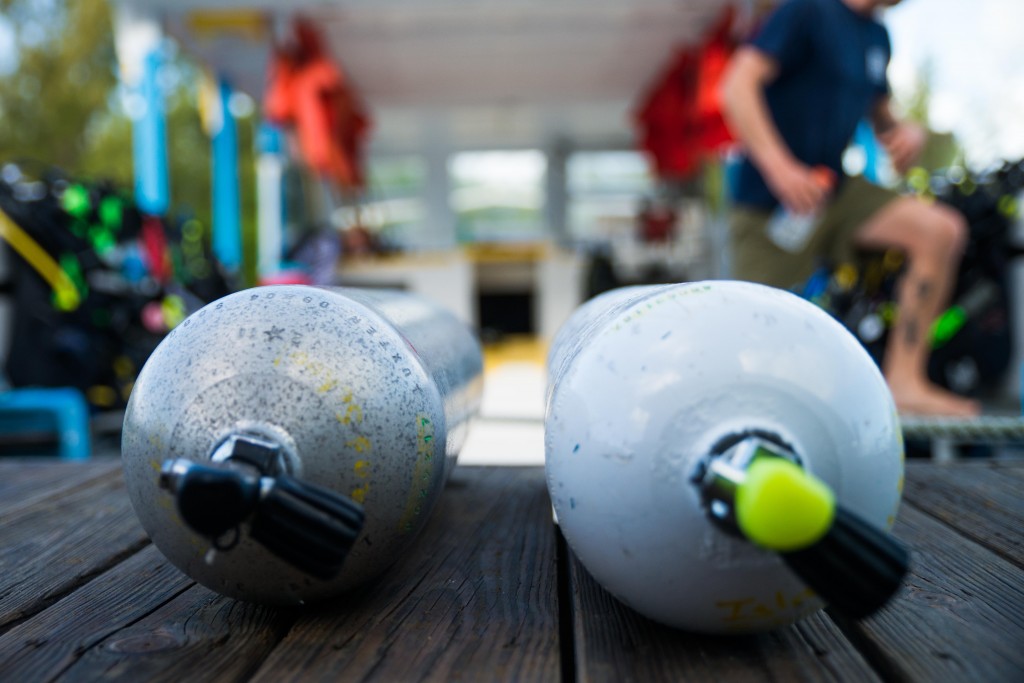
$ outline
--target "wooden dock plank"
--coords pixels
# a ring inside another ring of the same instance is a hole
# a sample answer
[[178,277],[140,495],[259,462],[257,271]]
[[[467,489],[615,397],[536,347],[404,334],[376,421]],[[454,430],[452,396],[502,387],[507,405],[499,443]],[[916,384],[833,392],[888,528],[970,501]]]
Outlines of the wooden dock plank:
[[112,634],[142,618],[193,584],[187,577],[167,563],[152,545],[85,584],[48,608],[14,626],[0,637],[0,681],[33,681],[52,680],[77,662],[80,656]]
[[670,681],[730,681],[750,682],[771,681],[880,681],[871,667],[828,618],[820,613],[792,626],[761,634],[717,636],[690,633],[665,626],[648,619],[622,604],[600,586],[569,552],[573,628],[575,680],[590,683]]
[[1011,459],[999,459],[991,461],[990,467],[1020,482],[1024,482],[1024,458],[1015,458]]
[[67,668],[59,679],[68,681],[101,680],[146,681],[150,683],[209,680],[224,681],[246,681],[293,624],[297,616],[296,611],[278,609],[230,599],[196,584],[137,621],[90,645],[73,665]]
[[65,490],[62,494],[36,498],[32,505],[17,508],[4,516],[0,537],[0,632],[9,625],[44,609],[65,594],[139,550],[149,541],[137,520],[125,490],[120,470],[110,470],[103,477],[89,479],[80,486]]
[[57,496],[97,478],[102,478],[121,468],[120,459],[108,458],[83,461],[62,461],[49,457],[0,457],[0,520],[6,520],[7,516],[19,508],[30,506],[47,497]]
[[977,464],[953,467],[946,465],[923,466],[918,463],[911,463],[906,467],[905,502],[918,508],[937,518],[984,546],[1011,560],[1019,566],[1024,568],[1024,533],[1020,524],[1024,516],[1024,481],[1012,475],[1017,472],[1024,473],[1024,468],[992,467]]
[[[908,463],[905,501],[894,531],[914,549],[914,565],[903,592],[882,612],[857,624],[824,613],[782,630],[760,635],[717,637],[689,634],[655,624],[620,604],[591,579],[560,542],[552,525],[542,469],[459,468],[420,540],[405,560],[369,587],[333,602],[300,610],[263,607],[230,600],[197,585],[168,564],[146,540],[126,497],[117,460],[18,463],[0,459],[0,542],[0,681],[66,680],[391,681],[559,680],[602,681],[716,680],[741,681],[956,681],[1015,682],[1024,680],[1024,565],[1022,549],[1024,462]],[[563,573],[563,620],[559,619],[558,573]]]
[[460,468],[456,470],[429,525],[411,553],[401,563],[370,586],[332,604],[313,609],[298,622],[253,678],[266,682],[334,680],[359,681],[553,681],[559,677],[558,619],[554,529],[550,521],[550,506],[542,468]]
[[911,570],[901,593],[879,613],[858,624],[843,624],[848,636],[866,651],[880,655],[897,680],[920,681],[975,681],[1017,683],[1024,679],[1024,576],[1018,568],[911,505],[901,510],[894,532],[911,547],[914,553]]

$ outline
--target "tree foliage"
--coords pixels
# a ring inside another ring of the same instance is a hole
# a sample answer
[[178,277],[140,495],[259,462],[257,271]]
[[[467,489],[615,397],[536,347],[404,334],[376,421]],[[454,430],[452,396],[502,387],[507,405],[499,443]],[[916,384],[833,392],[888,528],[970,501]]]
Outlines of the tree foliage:
[[90,144],[88,132],[110,113],[110,96],[117,84],[115,51],[113,45],[110,12],[106,0],[79,0],[72,2],[33,2],[29,0],[5,0],[5,17],[13,26],[16,38],[17,70],[0,79],[0,154],[3,159],[35,159],[67,169],[75,168]]
[[[72,176],[96,180],[111,180],[129,192],[133,189],[132,126],[122,107],[123,86],[119,82],[110,0],[0,0],[1,17],[14,28],[17,68],[9,74],[0,74],[0,162],[30,160],[57,167]],[[166,100],[167,136],[172,213],[191,214],[208,226],[211,214],[211,167],[210,142],[202,127],[197,105],[201,68],[179,53],[167,65],[170,86]],[[255,224],[253,121],[247,119],[239,121],[240,178],[242,186],[242,218],[246,248],[245,265],[250,273],[254,259],[252,241]]]

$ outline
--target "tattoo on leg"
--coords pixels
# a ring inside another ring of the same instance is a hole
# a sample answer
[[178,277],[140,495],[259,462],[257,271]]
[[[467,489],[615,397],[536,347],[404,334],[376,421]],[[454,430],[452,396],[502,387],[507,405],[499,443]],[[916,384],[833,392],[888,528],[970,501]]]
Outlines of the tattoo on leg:
[[933,286],[931,282],[927,280],[923,280],[918,284],[917,291],[919,299],[924,300],[930,297],[933,290]]
[[904,340],[907,345],[917,345],[919,338],[919,332],[918,325],[916,320],[911,319],[904,322],[903,326],[904,330]]

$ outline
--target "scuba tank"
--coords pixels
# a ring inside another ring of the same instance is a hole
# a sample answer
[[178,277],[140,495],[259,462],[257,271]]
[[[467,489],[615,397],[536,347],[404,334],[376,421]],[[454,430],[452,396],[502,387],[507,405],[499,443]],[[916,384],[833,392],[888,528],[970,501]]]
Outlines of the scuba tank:
[[398,292],[282,285],[256,288],[231,294],[196,311],[166,336],[141,370],[126,409],[122,440],[122,458],[127,487],[135,512],[157,548],[177,567],[203,585],[231,597],[264,603],[293,604],[330,597],[377,576],[402,556],[425,523],[457,459],[471,417],[479,408],[482,385],[481,348],[469,329],[453,315],[418,297]]
[[878,610],[898,588],[907,568],[908,554],[889,534],[903,489],[903,443],[894,404],[881,373],[855,338],[824,311],[788,292],[750,283],[717,281],[675,285],[634,286],[610,291],[581,306],[556,335],[549,356],[549,381],[545,423],[546,478],[559,526],[571,548],[590,574],[617,598],[649,618],[683,629],[710,633],[761,631],[788,624],[820,609],[824,602],[854,618]]

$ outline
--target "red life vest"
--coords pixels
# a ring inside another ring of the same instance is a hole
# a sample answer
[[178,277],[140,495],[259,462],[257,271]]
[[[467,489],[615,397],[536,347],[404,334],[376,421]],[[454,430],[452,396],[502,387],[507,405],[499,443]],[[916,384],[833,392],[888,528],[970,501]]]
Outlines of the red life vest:
[[363,165],[363,144],[372,122],[354,88],[348,81],[341,67],[331,60],[316,28],[305,19],[297,19],[295,27],[298,46],[288,51],[278,49],[273,56],[268,86],[264,98],[264,114],[274,124],[295,128],[302,158],[313,171],[334,181],[343,189],[361,189],[365,184]]

